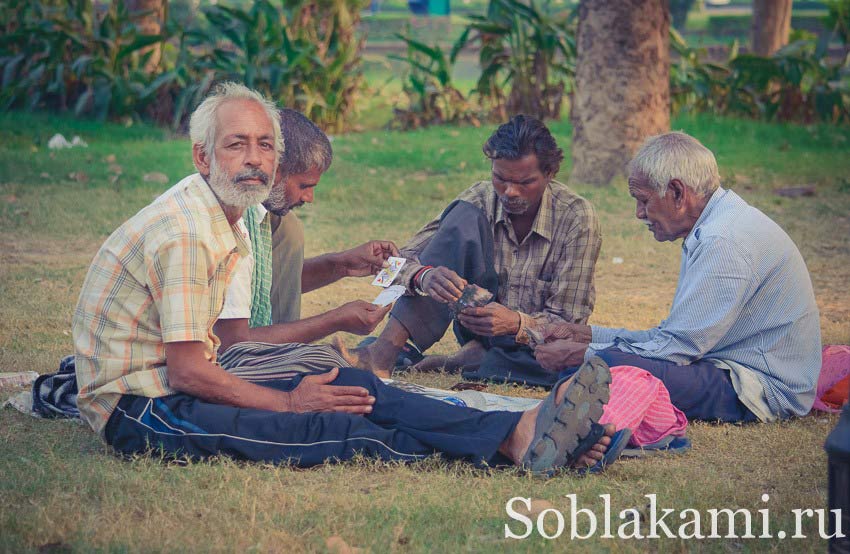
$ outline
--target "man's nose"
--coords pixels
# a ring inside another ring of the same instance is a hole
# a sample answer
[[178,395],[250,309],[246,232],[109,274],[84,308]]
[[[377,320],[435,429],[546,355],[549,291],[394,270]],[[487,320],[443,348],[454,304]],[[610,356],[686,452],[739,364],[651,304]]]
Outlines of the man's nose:
[[312,188],[307,190],[303,193],[301,198],[302,202],[308,203],[312,203],[313,201],[314,193],[313,195],[313,190]]
[[258,145],[252,144],[247,145],[246,153],[244,163],[249,166],[258,167],[262,164],[262,160],[261,151]]
[[644,207],[638,205],[636,208],[636,212],[635,214],[637,219],[646,219],[646,211]]
[[520,192],[517,186],[512,184],[508,184],[505,190],[505,195],[511,198],[515,198],[520,196]]

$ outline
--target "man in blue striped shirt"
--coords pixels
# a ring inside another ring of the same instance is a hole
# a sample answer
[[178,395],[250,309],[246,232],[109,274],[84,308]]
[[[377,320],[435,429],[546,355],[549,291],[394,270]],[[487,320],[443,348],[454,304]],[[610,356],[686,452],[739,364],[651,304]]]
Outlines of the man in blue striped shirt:
[[546,343],[538,346],[534,354],[543,367],[556,372],[596,354],[610,365],[631,365],[643,368],[664,381],[673,403],[692,419],[732,421],[767,421],[808,414],[813,402],[821,364],[819,314],[807,268],[793,240],[773,221],[732,191],[721,188],[715,156],[697,140],[683,133],[675,132],[649,138],[629,165],[629,192],[636,201],[636,215],[660,242],[684,239],[679,280],[669,316],[653,329],[639,331],[572,324],[557,325],[547,330]]

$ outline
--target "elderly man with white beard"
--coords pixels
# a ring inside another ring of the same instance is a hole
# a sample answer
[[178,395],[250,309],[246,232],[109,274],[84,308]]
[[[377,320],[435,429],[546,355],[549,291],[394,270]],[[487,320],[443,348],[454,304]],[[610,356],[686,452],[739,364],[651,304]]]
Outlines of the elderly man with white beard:
[[390,387],[368,371],[338,367],[254,385],[217,365],[218,340],[213,328],[236,263],[251,250],[236,224],[246,208],[266,199],[283,146],[275,107],[256,92],[229,82],[206,99],[191,116],[190,129],[194,166],[199,170],[124,223],[105,242],[90,265],[72,323],[80,416],[117,451],[127,456],[155,449],[170,457],[202,458],[223,455],[238,459],[311,466],[330,460],[348,460],[358,453],[384,460],[415,461],[435,454],[483,465],[512,463],[545,475],[575,465],[591,465],[603,457],[614,428],[598,425],[611,377],[606,365],[597,359],[586,362],[575,377],[557,384],[542,405],[522,413],[486,412],[455,406]]

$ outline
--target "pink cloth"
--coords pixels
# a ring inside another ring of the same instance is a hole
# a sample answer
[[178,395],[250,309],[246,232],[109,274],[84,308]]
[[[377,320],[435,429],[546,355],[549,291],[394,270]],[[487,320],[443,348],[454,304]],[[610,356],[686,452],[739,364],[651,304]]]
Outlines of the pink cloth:
[[840,411],[840,409],[833,408],[823,403],[821,399],[824,394],[850,373],[850,346],[842,345],[825,345],[822,351],[822,366],[820,375],[818,381],[816,393],[816,398],[813,405],[813,409],[827,412],[836,413]]
[[600,423],[614,423],[617,429],[630,428],[633,433],[628,445],[635,446],[645,446],[656,442],[669,435],[684,436],[688,424],[686,415],[671,403],[670,396],[663,382],[645,370],[631,366],[616,366],[610,368],[612,375],[612,383],[610,387],[610,399],[604,410]]

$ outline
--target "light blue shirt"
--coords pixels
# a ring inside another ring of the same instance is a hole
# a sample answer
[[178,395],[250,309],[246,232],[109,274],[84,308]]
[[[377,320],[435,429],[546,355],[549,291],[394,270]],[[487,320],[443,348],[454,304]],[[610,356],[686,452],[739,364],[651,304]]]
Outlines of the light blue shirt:
[[640,331],[592,326],[592,342],[585,357],[611,346],[647,358],[670,361],[682,366],[706,358],[727,361],[733,367],[751,371],[763,389],[763,397],[751,387],[736,389],[741,400],[749,407],[762,403],[777,417],[803,416],[809,412],[813,403],[821,365],[821,342],[818,311],[809,274],[797,247],[786,233],[766,215],[748,204],[734,192],[719,188],[713,194],[692,230],[684,240],[679,278],[669,317],[656,328]]

